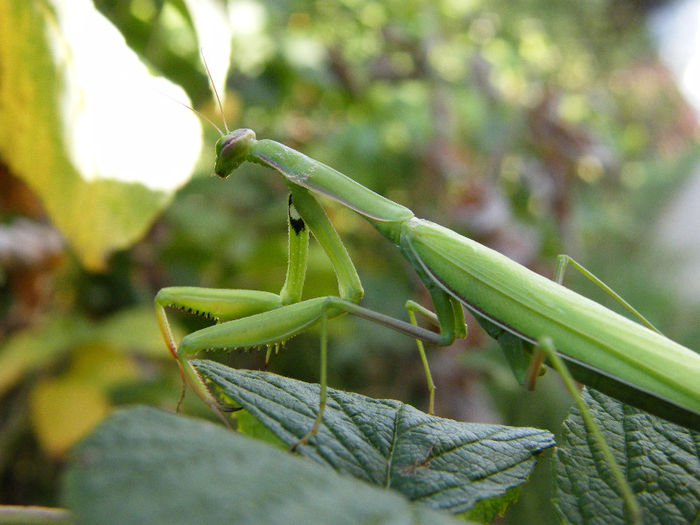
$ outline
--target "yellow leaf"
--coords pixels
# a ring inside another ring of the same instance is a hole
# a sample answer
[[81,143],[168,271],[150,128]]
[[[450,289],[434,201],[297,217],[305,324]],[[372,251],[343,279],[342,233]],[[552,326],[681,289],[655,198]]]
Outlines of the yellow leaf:
[[42,449],[49,455],[55,458],[61,458],[71,446],[82,438],[98,423],[108,415],[110,407],[103,391],[95,385],[70,377],[65,378],[41,380],[34,389],[31,396],[31,419],[37,439]]
[[172,101],[190,103],[183,90],[163,78],[154,77],[128,46],[119,32],[87,0],[56,1],[0,2],[0,154],[13,173],[23,179],[41,198],[50,217],[73,247],[83,264],[93,270],[102,270],[111,251],[129,246],[141,237],[172,196],[175,190],[189,178],[201,151],[201,126],[195,117]]

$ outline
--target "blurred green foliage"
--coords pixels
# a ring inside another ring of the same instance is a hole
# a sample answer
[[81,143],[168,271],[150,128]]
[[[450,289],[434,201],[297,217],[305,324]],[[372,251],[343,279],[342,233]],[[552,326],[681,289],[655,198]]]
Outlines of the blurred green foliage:
[[[378,192],[447,227],[474,238],[549,276],[556,253],[569,253],[609,283],[671,337],[692,348],[699,348],[698,307],[681,303],[668,280],[674,256],[648,251],[661,206],[685,178],[697,156],[695,120],[649,45],[641,16],[632,2],[594,1],[369,0],[230,1],[234,34],[232,69],[228,78],[224,116],[230,128],[251,127],[262,137],[276,139],[332,166]],[[116,404],[143,401],[173,409],[179,397],[179,375],[159,337],[149,306],[158,289],[172,284],[278,291],[284,279],[286,241],[284,184],[274,173],[249,165],[225,183],[209,176],[214,155],[208,150],[198,171],[142,241],[112,257],[108,271],[98,274],[83,270],[67,248],[40,265],[0,270],[2,305],[0,365],[19,355],[27,361],[12,378],[9,363],[0,368],[0,396],[0,503],[55,504],[56,475],[69,442],[59,423],[98,420]],[[439,415],[462,420],[495,421],[557,430],[569,402],[553,373],[547,375],[532,395],[521,392],[499,354],[473,321],[469,338],[447,350],[431,350]],[[361,320],[346,318],[331,323],[329,381],[332,386],[405,401],[425,409],[427,394],[414,342]],[[184,86],[199,111],[219,122],[185,2],[96,0],[96,7],[120,29],[129,45],[154,69]],[[336,204],[323,201],[357,265],[366,290],[365,306],[402,318],[407,297],[429,304],[427,294],[400,255],[359,218]],[[318,337],[314,332],[294,338],[272,361],[272,370],[303,380],[317,380]],[[548,465],[541,465],[512,513],[518,523],[553,522]],[[41,217],[21,186],[5,169],[0,216],[6,225],[20,216]],[[318,247],[312,244],[305,297],[335,293],[335,278]],[[219,356],[238,367],[262,367],[261,354]],[[570,285],[600,300],[600,293],[572,274]],[[174,315],[184,333],[205,325],[199,320]],[[198,402],[189,398],[183,410],[208,415]],[[109,372],[85,378],[86,363]],[[207,130],[207,143],[213,145],[217,133]]]

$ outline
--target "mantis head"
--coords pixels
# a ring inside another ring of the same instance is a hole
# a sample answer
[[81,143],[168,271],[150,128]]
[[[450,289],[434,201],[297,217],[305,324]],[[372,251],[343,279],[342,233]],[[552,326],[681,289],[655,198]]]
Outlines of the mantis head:
[[230,132],[220,138],[217,142],[215,147],[216,153],[216,161],[214,171],[215,174],[223,179],[227,178],[242,162],[246,161],[250,150],[256,142],[256,136],[253,130],[245,128],[241,128]]

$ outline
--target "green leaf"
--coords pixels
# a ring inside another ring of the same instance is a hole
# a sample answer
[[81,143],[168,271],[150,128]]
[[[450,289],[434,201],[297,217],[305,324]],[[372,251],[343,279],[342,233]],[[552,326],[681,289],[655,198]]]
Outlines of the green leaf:
[[75,343],[83,341],[89,336],[89,325],[86,320],[78,316],[53,318],[44,324],[27,329],[15,334],[0,347],[0,397],[9,390],[26,375],[39,369],[49,367],[68,352]]
[[46,1],[0,2],[0,154],[13,173],[24,180],[40,197],[53,222],[68,240],[83,264],[93,270],[104,269],[106,258],[111,251],[127,247],[138,239],[169,200],[176,189],[189,178],[201,148],[201,127],[195,116],[178,106],[172,99],[189,102],[183,90],[161,78],[152,76],[126,44],[117,30],[87,2]]
[[[396,490],[412,500],[455,513],[491,511],[488,521],[513,500],[513,490],[525,482],[534,467],[537,455],[554,444],[553,434],[543,430],[484,424],[468,424],[425,414],[396,400],[377,400],[357,394],[328,389],[328,402],[320,431],[307,446],[298,447],[302,454],[341,473],[346,473],[379,486]],[[233,369],[212,361],[196,359],[193,364],[220,402],[239,404],[272,431],[274,435],[289,446],[297,442],[311,427],[318,411],[320,386],[306,383],[265,372]]]
[[289,453],[210,423],[174,415],[150,408],[139,407],[116,412],[73,451],[64,482],[62,494],[63,505],[73,512],[79,522],[94,525],[127,524],[171,525],[236,523],[241,524],[384,524],[423,523],[438,524],[459,523],[448,516],[409,502],[399,495],[335,473]]
[[[584,399],[591,410],[641,506],[644,514],[644,523],[684,524],[695,523],[700,515],[700,433],[676,425],[619,402],[594,390],[586,389]],[[627,523],[625,508],[617,487],[598,449],[590,439],[577,409],[573,409],[563,426],[563,437],[555,455],[557,508],[563,519],[570,523]]]
[[[108,342],[110,344],[129,350],[129,352],[155,359],[171,359],[170,353],[164,350],[163,339],[151,303],[142,306],[121,310],[98,323],[93,323],[91,327],[91,340]],[[176,340],[180,340],[183,335],[177,325],[171,325]]]

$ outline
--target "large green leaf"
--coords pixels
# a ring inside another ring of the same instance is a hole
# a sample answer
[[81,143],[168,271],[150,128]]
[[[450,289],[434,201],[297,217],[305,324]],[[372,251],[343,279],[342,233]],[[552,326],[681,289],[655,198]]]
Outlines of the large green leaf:
[[106,256],[113,250],[126,247],[138,239],[169,200],[176,188],[189,178],[201,148],[201,128],[195,116],[173,103],[173,99],[187,103],[188,99],[182,90],[162,78],[154,77],[127,46],[118,31],[86,1],[37,0],[25,2],[1,1],[0,6],[0,153],[3,162],[38,194],[51,218],[89,269],[98,270],[104,267]]
[[[377,485],[399,491],[411,500],[454,513],[466,513],[473,519],[490,520],[517,497],[519,486],[526,481],[535,465],[537,455],[555,444],[551,432],[530,428],[518,428],[487,424],[464,423],[425,414],[406,404],[393,400],[377,400],[357,394],[328,389],[328,401],[320,431],[307,446],[299,447],[300,452],[319,463]],[[212,361],[195,359],[194,366],[220,401],[242,406],[288,446],[297,442],[311,427],[318,411],[320,385],[306,383],[265,372],[233,369]]]
[[[668,524],[697,523],[700,513],[700,433],[676,425],[619,402],[594,390],[586,390],[584,398],[599,425],[643,511],[645,524],[659,523]],[[617,487],[604,460],[586,430],[579,412],[575,408],[564,424],[563,436],[556,454],[557,509],[567,523],[627,523],[629,518]]]
[[410,503],[399,495],[338,474],[271,446],[206,422],[177,416],[149,408],[140,407],[117,412],[74,450],[64,481],[62,503],[77,516],[79,522],[94,525],[128,524],[171,525],[236,523],[241,524],[422,524],[463,523],[418,504]]

